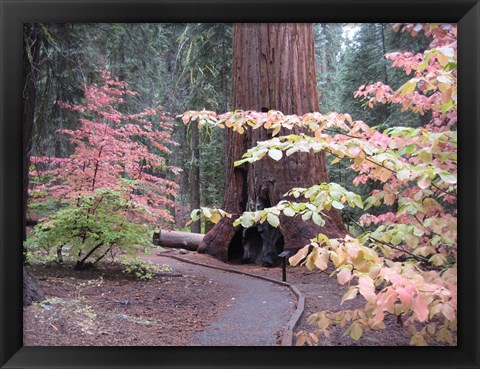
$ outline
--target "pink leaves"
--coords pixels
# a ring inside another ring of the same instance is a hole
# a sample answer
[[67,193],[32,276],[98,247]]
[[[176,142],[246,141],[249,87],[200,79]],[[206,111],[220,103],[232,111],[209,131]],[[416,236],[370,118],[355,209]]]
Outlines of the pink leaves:
[[419,294],[417,294],[413,299],[413,305],[412,303],[413,312],[418,321],[423,322],[427,320],[429,312],[428,305],[426,299],[423,295]]
[[[163,153],[170,153],[168,146],[174,143],[171,138],[172,127],[170,116],[161,110],[149,108],[137,114],[125,115],[113,107],[124,102],[122,96],[138,94],[127,89],[127,83],[112,78],[109,72],[102,70],[103,86],[84,85],[85,102],[82,106],[58,102],[63,108],[79,112],[83,117],[79,119],[79,128],[75,130],[59,130],[59,133],[69,136],[75,151],[69,158],[33,158],[32,162],[38,166],[48,166],[51,178],[47,178],[45,185],[51,197],[60,199],[69,198],[74,199],[77,195],[93,193],[97,189],[104,188],[120,190],[127,201],[134,201],[137,208],[130,210],[138,215],[143,212],[144,218],[169,221],[173,219],[164,208],[172,203],[169,197],[175,195],[178,186],[174,182],[158,177],[162,170],[177,169],[164,166],[165,159],[160,155],[149,151],[151,146]],[[159,115],[158,122],[153,121]],[[156,122],[156,130],[152,124]],[[140,142],[139,137],[145,139]]]
[[337,279],[339,283],[339,284],[343,285],[348,282],[349,282],[352,277],[351,269],[343,268],[338,272],[337,277]]
[[400,300],[404,306],[410,306],[410,304],[416,291],[415,285],[411,283],[407,283],[406,286],[397,286],[396,285],[395,290],[398,294],[399,299],[400,297]]
[[359,279],[358,283],[359,289],[360,294],[365,298],[367,302],[371,302],[372,303],[376,301],[375,286],[373,280],[368,276],[360,276]]

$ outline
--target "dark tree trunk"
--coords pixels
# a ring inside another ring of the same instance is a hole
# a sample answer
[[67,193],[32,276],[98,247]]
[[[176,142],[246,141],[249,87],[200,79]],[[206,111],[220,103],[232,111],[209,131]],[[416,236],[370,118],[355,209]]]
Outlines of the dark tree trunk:
[[44,301],[45,297],[33,278],[24,268],[23,271],[23,305],[26,306],[31,305],[35,301],[39,302],[40,301]]
[[[26,214],[28,198],[30,155],[32,144],[32,135],[35,117],[36,89],[36,81],[38,80],[40,55],[41,37],[40,27],[36,24],[24,24],[24,54],[23,58],[24,66],[24,83],[23,102],[24,104],[23,117],[23,202],[22,206],[23,212],[23,240],[26,241]],[[32,279],[28,274],[24,268],[23,273],[24,305],[31,304],[32,301],[39,301],[44,299],[43,295]],[[26,255],[27,249],[23,248],[24,263],[26,260]]]
[[[286,114],[303,114],[320,110],[316,82],[313,31],[313,26],[309,24],[235,24],[233,39],[233,72],[232,89],[233,95],[232,108],[237,109],[259,111],[263,108],[279,110]],[[326,160],[323,154],[306,153],[296,154],[277,162],[267,157],[253,164],[234,167],[233,162],[240,159],[243,153],[258,141],[270,139],[269,132],[261,128],[242,135],[229,130],[227,134],[226,169],[226,186],[222,209],[237,215],[246,210],[253,210],[274,205],[279,202],[287,191],[294,187],[306,187],[328,181]],[[280,250],[273,245],[279,238],[272,234],[272,229],[267,229],[263,226],[247,232],[242,231],[239,227],[233,228],[231,219],[224,218],[206,235],[199,248],[199,252],[205,252],[223,260],[232,260],[241,253],[244,259],[254,260],[246,254],[252,242],[261,243],[261,257],[255,259],[265,265],[275,264],[275,253]],[[340,216],[337,211],[330,211],[324,227],[320,227],[310,221],[306,223],[299,218],[281,217],[280,231],[285,249],[295,250],[309,243],[310,239],[322,232],[331,237],[343,236],[346,232]],[[279,134],[300,133],[296,130],[287,132],[282,130]]]

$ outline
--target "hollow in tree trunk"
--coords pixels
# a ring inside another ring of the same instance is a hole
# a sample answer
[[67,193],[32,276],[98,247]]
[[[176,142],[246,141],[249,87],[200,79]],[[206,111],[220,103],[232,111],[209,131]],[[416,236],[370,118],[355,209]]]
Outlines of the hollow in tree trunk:
[[[234,24],[233,53],[232,108],[258,111],[272,109],[288,114],[301,115],[319,110],[319,105],[316,81],[313,31],[312,24]],[[277,162],[267,157],[255,163],[234,167],[233,163],[258,142],[271,139],[271,132],[261,128],[256,130],[248,130],[243,136],[229,129],[227,134],[226,187],[222,206],[225,211],[238,215],[245,211],[257,210],[277,204],[292,187],[306,187],[329,181],[325,156],[321,153],[298,153]],[[275,265],[278,253],[285,249],[294,251],[309,243],[320,231],[330,237],[340,237],[346,233],[340,214],[334,209],[329,212],[324,226],[320,227],[311,221],[304,222],[299,217],[280,217],[281,222],[278,230],[265,223],[247,230],[232,226],[233,220],[225,217],[205,236],[199,247],[199,252],[205,252],[225,261],[250,261],[269,266]],[[301,133],[298,127],[291,131],[281,130],[280,135]]]

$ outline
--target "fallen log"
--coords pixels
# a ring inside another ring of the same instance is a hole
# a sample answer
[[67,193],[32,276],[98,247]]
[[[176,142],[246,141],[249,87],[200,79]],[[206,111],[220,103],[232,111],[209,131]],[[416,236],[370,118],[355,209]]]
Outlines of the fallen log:
[[153,244],[169,248],[182,248],[191,251],[196,251],[203,238],[206,235],[202,234],[185,232],[171,231],[162,230],[158,232],[154,232],[153,237]]

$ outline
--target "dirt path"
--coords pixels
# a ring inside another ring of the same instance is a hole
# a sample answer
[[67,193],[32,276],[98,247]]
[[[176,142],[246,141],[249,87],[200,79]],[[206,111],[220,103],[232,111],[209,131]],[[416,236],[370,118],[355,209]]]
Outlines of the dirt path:
[[295,310],[296,302],[295,296],[290,292],[288,288],[274,283],[243,275],[230,273],[210,268],[183,262],[167,257],[155,255],[149,255],[144,257],[153,263],[166,264],[181,273],[200,275],[216,282],[227,285],[233,293],[230,303],[222,314],[202,331],[195,334],[190,345],[201,346],[270,346],[279,344],[284,329]]

